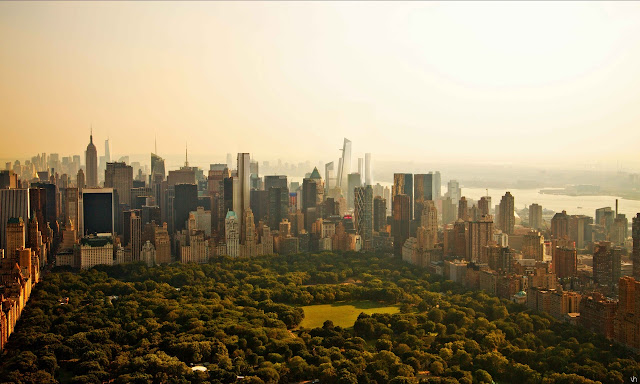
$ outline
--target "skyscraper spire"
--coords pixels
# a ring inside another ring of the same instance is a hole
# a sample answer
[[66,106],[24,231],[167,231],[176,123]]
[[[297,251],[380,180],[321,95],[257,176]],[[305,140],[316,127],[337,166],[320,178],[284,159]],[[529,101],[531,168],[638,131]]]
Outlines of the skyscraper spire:
[[90,126],[90,143],[92,143],[92,123]]
[[188,159],[188,146],[186,142],[185,145],[185,167],[188,167],[189,166]]
[[154,153],[157,154],[157,136],[155,136],[154,139]]

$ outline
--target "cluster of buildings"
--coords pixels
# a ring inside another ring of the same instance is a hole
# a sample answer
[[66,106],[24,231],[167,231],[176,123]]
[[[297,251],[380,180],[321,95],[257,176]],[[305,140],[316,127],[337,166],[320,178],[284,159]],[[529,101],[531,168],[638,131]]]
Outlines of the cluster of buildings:
[[[111,162],[107,140],[104,155],[99,158],[91,135],[83,167],[73,158],[39,155],[24,164],[9,164],[0,174],[0,248],[4,250],[2,283],[3,335],[8,334],[42,268],[48,263],[80,269],[137,261],[152,265],[175,262],[207,263],[214,256],[249,257],[275,253],[284,254],[313,251],[375,251],[389,254],[474,289],[479,289],[551,314],[558,319],[579,323],[636,347],[635,334],[629,336],[640,313],[635,308],[635,279],[640,277],[640,216],[634,218],[630,237],[627,218],[608,207],[596,210],[595,218],[559,212],[552,216],[535,203],[525,212],[515,212],[514,196],[508,191],[494,207],[488,194],[475,200],[463,196],[458,181],[450,180],[443,195],[441,173],[395,173],[391,188],[374,183],[371,153],[358,160],[358,169],[352,169],[352,143],[345,138],[340,159],[324,165],[324,178],[316,166],[299,182],[277,174],[260,176],[258,163],[247,153],[238,153],[234,161],[229,154],[226,163],[210,164],[208,171],[189,165],[187,153],[182,168],[166,171],[164,158],[151,152],[150,168],[128,163],[126,158]],[[23,242],[12,240],[16,225],[22,225]]]

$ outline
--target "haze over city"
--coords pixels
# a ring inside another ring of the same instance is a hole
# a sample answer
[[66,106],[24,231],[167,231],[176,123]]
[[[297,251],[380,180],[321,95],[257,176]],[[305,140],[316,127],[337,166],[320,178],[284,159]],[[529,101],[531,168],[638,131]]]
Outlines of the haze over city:
[[611,384],[636,383],[640,375],[640,140],[640,2],[283,2],[176,2],[0,2],[0,384],[156,383],[161,384]]
[[[258,160],[327,161],[335,156],[343,135],[358,143],[353,150],[373,153],[379,161],[536,164],[546,167],[604,164],[638,170],[635,146],[640,137],[637,127],[640,78],[640,3],[431,3],[201,2],[171,3],[73,2],[67,3],[1,2],[0,11],[0,107],[3,139],[0,143],[1,158],[14,159],[55,148],[60,154],[74,154],[85,144],[91,125],[99,141],[109,137],[116,155],[149,154],[156,136],[160,154],[180,156],[187,141],[194,159],[227,152],[250,151]],[[21,146],[11,144],[29,131],[30,141]]]

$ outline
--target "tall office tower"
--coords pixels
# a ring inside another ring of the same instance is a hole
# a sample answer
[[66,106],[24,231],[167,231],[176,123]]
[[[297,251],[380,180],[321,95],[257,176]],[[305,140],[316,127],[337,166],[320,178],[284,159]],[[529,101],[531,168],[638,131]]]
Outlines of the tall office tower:
[[237,158],[237,177],[234,177],[233,188],[233,210],[236,215],[239,227],[240,239],[241,244],[243,244],[245,235],[243,219],[245,210],[250,209],[250,153],[238,153]]
[[610,240],[616,245],[620,246],[624,246],[625,241],[628,236],[628,221],[625,214],[617,214],[614,220],[611,232],[610,233]]
[[354,209],[354,201],[355,197],[354,192],[355,188],[361,187],[362,183],[361,176],[359,173],[352,173],[348,175],[348,180],[347,203],[347,209]]
[[22,218],[24,222],[29,219],[31,211],[30,206],[30,191],[27,189],[0,189],[0,249],[5,249],[5,255],[9,255],[6,247],[7,243],[7,224],[11,218]]
[[615,217],[615,213],[611,207],[606,207],[597,209],[596,210],[595,224],[604,226],[607,234],[609,233],[613,224]]
[[542,206],[535,203],[529,206],[529,227],[538,230],[542,229]]
[[325,164],[325,192],[328,196],[330,190],[336,186],[334,163],[330,162]]
[[255,227],[253,214],[251,209],[247,209],[245,212],[245,217],[243,221],[245,224],[245,243],[241,247],[242,251],[240,256],[249,257],[254,257],[258,255],[257,248],[257,242],[256,227]]
[[90,136],[90,142],[87,147],[86,152],[85,165],[86,163],[86,186],[89,188],[98,188],[98,167],[97,150],[92,140],[92,133]]
[[430,200],[426,200],[423,205],[423,209],[420,216],[420,226],[418,229],[418,242],[421,247],[425,249],[432,249],[437,242],[438,228],[438,219],[437,210],[434,201]]
[[277,231],[280,222],[284,219],[288,217],[289,205],[289,194],[288,189],[286,186],[286,178],[285,176],[284,186],[271,186],[268,191],[269,205],[268,220],[270,228]]
[[479,262],[488,263],[488,258],[483,253],[485,249],[493,239],[493,219],[491,215],[484,215],[477,221],[468,221],[468,231],[466,253],[466,260],[474,262]]
[[387,213],[386,200],[379,196],[375,196],[373,204],[374,211],[373,215],[374,217],[373,230],[376,232],[381,232],[386,231],[387,219]]
[[368,185],[364,187],[356,187],[354,200],[355,204],[354,214],[355,224],[357,234],[361,237],[364,250],[373,250],[374,211],[374,207],[373,190],[372,186]]
[[514,233],[515,218],[514,211],[514,198],[511,193],[507,191],[501,200],[499,207],[499,229],[505,233],[509,235]]
[[151,153],[151,181],[153,184],[156,180],[163,181],[165,178],[166,173],[165,168],[165,160],[161,157],[154,153]]
[[142,246],[142,227],[141,218],[139,214],[138,216],[134,210],[130,217],[130,225],[129,223],[130,231],[129,244],[131,248],[131,255],[132,261],[140,261],[140,254]]
[[600,242],[595,244],[593,258],[593,281],[601,286],[608,286],[611,290],[620,278],[621,272],[621,249],[617,247],[612,247],[610,242]]
[[633,264],[633,276],[636,280],[640,281],[640,213],[637,213],[636,217],[632,218],[632,251],[631,260]]
[[9,258],[9,260],[15,259],[18,253],[18,249],[25,247],[26,243],[26,238],[25,225],[23,219],[20,217],[13,217],[8,220],[6,224],[6,246],[4,249],[5,257]]
[[458,219],[454,224],[453,230],[454,232],[454,256],[464,258],[462,259],[467,259],[467,254],[466,256],[467,248],[467,225],[469,224],[461,219]]
[[395,197],[397,195],[403,194],[408,196],[410,201],[410,210],[411,220],[413,217],[414,194],[413,179],[413,174],[407,173],[394,173],[394,183],[392,189],[392,197]]
[[458,219],[460,219],[464,221],[468,221],[470,218],[468,203],[466,199],[466,197],[462,196],[459,201],[458,204],[458,216],[457,214]]
[[362,158],[358,158],[358,172],[362,177],[364,180],[364,159]]
[[105,162],[111,162],[110,147],[109,143],[109,139],[106,139],[105,142]]
[[[226,179],[230,179],[230,172],[226,165],[227,164],[211,164],[208,176],[208,192],[211,199],[211,210],[212,228],[219,237],[219,240],[221,240],[220,236],[224,235],[224,221],[226,216],[225,199],[225,187],[224,180]],[[232,194],[229,194],[231,200],[232,202]],[[233,191],[226,191],[228,193]],[[232,210],[232,203],[230,208]]]
[[413,218],[419,219],[422,213],[422,210],[424,206],[424,202],[428,200],[433,200],[433,174],[415,174],[413,182],[414,182],[413,207],[414,211],[413,214]]
[[592,223],[592,218],[584,215],[569,215],[568,218],[568,224],[569,238],[576,242],[576,247],[580,249],[584,248],[586,246],[585,241],[585,237],[587,234],[587,230],[592,227],[588,226]]
[[79,221],[79,195],[78,188],[66,188],[64,191],[64,201],[65,209],[64,207],[65,219],[65,223],[71,221],[74,227],[78,229]]
[[259,221],[265,222],[268,220],[269,206],[269,192],[266,190],[253,190],[253,188],[250,192],[250,207],[252,211],[252,215],[254,219],[254,223],[257,228]]
[[490,214],[489,211],[490,203],[483,195],[478,202],[478,207],[480,215],[486,215]]
[[390,188],[387,186],[384,187],[384,188],[382,197],[388,202],[387,207],[388,212],[389,216],[391,214],[392,206],[392,199],[391,188]]
[[348,176],[351,172],[351,141],[344,137],[344,142],[342,152],[342,156],[339,163],[338,178],[338,185],[342,190],[344,195],[345,190],[348,186]]
[[537,261],[543,261],[544,253],[544,236],[538,231],[532,230],[524,235],[523,239],[522,250],[522,254],[524,259],[534,259]]
[[186,223],[189,217],[189,212],[197,210],[198,202],[197,186],[194,184],[179,184],[175,186],[175,194],[173,208],[174,206],[174,231],[177,232],[187,228]]
[[618,300],[618,306],[614,323],[614,330],[615,340],[637,350],[640,346],[640,307],[638,302],[640,299],[640,282],[629,276],[624,276],[619,281]]
[[441,182],[441,175],[439,171],[437,171],[433,173],[433,177],[432,182],[433,190],[432,194],[433,196],[433,200],[439,200],[442,198],[441,187],[442,187]]
[[411,217],[411,196],[404,194],[398,194],[393,197],[393,210],[392,233],[394,240],[394,254],[398,257],[402,257],[402,248],[405,241],[410,237]]
[[18,188],[19,178],[18,180],[18,175],[12,170],[3,170],[5,171],[0,171],[0,189]]
[[553,268],[557,278],[561,278],[574,277],[577,275],[577,251],[575,247],[563,246],[561,247],[556,247],[552,255],[552,262]]
[[448,195],[454,202],[459,201],[462,196],[461,194],[461,190],[459,186],[459,183],[455,180],[450,180],[448,183]]
[[446,225],[453,223],[457,218],[456,206],[453,201],[450,197],[446,197],[442,202],[442,214],[443,224]]
[[565,210],[560,213],[556,213],[551,220],[551,235],[552,239],[560,239],[566,236],[569,237],[569,218]]
[[170,238],[167,227],[167,223],[163,223],[163,226],[158,226],[154,220],[152,222],[145,224],[142,236],[142,242],[150,241],[154,246],[156,253],[156,258],[155,260],[156,264],[165,264],[171,262],[171,245]]
[[236,213],[233,211],[228,211],[226,215],[225,222],[225,232],[226,254],[232,257],[238,257],[240,254],[240,227],[238,222]]
[[372,157],[371,153],[365,153],[365,168],[364,173],[365,185],[373,185],[374,181],[373,176],[373,168]]
[[92,234],[113,234],[115,222],[114,207],[114,192],[112,188],[103,188],[99,189],[87,189],[83,191],[81,223],[81,233],[86,236]]
[[119,204],[131,207],[131,190],[133,186],[133,168],[127,165],[123,162],[115,162],[113,163],[108,163],[105,172],[105,188],[112,188],[117,192]]
[[82,194],[82,190],[86,187],[85,180],[85,175],[83,170],[81,169],[79,169],[77,173],[76,183],[77,189],[78,187],[79,194]]

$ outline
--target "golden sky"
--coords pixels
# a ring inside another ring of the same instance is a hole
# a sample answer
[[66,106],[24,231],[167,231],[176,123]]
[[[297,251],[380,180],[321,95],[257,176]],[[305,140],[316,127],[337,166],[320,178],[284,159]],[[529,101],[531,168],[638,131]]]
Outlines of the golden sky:
[[637,161],[640,131],[640,3],[552,2],[529,3],[339,2],[67,2],[0,2],[0,157],[25,158],[37,153],[83,154],[92,124],[100,156],[104,139],[109,135],[115,155],[149,153],[156,135],[160,154],[182,153],[186,141],[190,152],[222,160],[227,152],[251,152],[257,159],[334,160],[345,136],[353,141],[354,156],[371,151],[378,159],[429,161],[461,160],[527,162],[572,161]]

